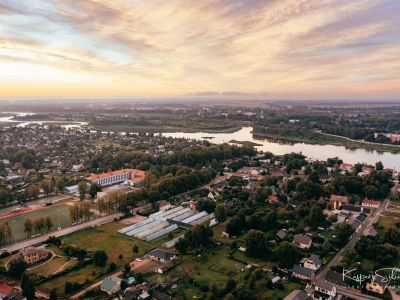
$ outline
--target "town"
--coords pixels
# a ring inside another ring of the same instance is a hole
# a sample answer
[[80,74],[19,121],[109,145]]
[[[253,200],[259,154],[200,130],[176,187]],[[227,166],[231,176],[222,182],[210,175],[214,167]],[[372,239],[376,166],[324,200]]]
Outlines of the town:
[[[398,279],[388,270],[398,265],[400,240],[399,175],[396,169],[386,168],[380,161],[373,165],[347,163],[336,157],[324,161],[307,158],[300,153],[276,155],[254,149],[251,145],[218,144],[192,139],[176,139],[155,134],[126,134],[95,131],[83,128],[67,128],[57,125],[33,124],[22,128],[14,126],[1,128],[1,173],[0,202],[3,207],[0,214],[1,274],[0,294],[3,299],[33,298],[56,299],[118,298],[125,299],[387,299],[397,294]],[[376,270],[384,270],[377,276],[368,276]],[[357,275],[366,278],[357,281]]]

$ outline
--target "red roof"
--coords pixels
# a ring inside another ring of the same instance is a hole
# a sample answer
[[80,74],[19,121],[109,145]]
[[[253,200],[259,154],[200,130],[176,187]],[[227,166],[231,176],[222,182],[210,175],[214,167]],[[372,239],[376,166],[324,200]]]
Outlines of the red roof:
[[13,290],[14,289],[10,286],[6,284],[2,283],[1,285],[0,283],[0,295],[5,297],[11,294]]
[[343,163],[339,166],[344,167],[353,167],[353,164],[345,163]]
[[362,205],[375,205],[379,206],[380,205],[380,201],[374,200],[365,199],[362,201]]
[[120,170],[107,173],[103,173],[94,175],[92,175],[86,178],[86,180],[90,180],[93,181],[102,178],[106,178],[111,176],[116,175],[127,173],[132,173],[132,177],[143,177],[145,176],[145,172],[140,170],[134,169],[122,169]]

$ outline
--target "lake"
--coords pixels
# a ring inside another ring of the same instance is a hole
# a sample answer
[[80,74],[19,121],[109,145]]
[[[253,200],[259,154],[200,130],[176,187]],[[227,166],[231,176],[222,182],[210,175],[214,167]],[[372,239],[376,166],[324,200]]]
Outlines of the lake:
[[166,137],[206,140],[218,144],[228,142],[232,140],[253,142],[261,145],[256,147],[258,150],[269,151],[277,155],[280,155],[293,152],[300,153],[314,160],[326,160],[337,156],[345,162],[353,164],[358,163],[363,163],[374,164],[381,160],[385,167],[400,169],[400,154],[395,154],[388,152],[381,152],[362,149],[349,149],[342,146],[309,144],[305,143],[286,143],[264,139],[255,139],[252,133],[253,127],[244,127],[237,131],[232,133],[206,133],[202,132],[188,133],[183,132],[165,133],[161,134]]

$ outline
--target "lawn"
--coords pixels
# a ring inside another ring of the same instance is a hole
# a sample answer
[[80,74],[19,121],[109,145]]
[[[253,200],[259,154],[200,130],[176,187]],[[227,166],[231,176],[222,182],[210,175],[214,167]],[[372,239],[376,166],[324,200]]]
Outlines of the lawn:
[[[125,263],[128,263],[138,257],[143,255],[155,246],[153,244],[120,234],[117,230],[127,226],[118,222],[112,222],[96,228],[89,229],[74,233],[63,238],[63,245],[73,246],[84,249],[90,252],[98,250],[104,250],[108,257],[107,264],[114,262],[119,267],[123,267]],[[89,285],[89,283],[93,283],[102,278],[101,274],[105,272],[106,267],[99,267],[92,264],[89,264],[40,285],[39,288],[48,291],[53,288],[57,289],[59,293],[63,292],[66,281]],[[136,244],[139,248],[139,253],[135,254],[132,251],[132,246]],[[118,257],[122,255],[121,259]]]
[[37,267],[32,268],[32,269],[28,272],[37,274],[46,277],[51,275],[54,273],[73,266],[78,262],[76,260],[68,259],[69,258],[62,256],[64,257],[56,257],[50,261],[46,262],[46,263]]

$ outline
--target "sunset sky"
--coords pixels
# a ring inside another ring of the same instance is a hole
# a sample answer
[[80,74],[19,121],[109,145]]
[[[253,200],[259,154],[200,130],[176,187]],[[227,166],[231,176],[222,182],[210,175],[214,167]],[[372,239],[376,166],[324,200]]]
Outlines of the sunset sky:
[[0,0],[0,98],[79,97],[178,97],[268,99],[400,99],[400,0],[203,0],[199,1],[175,0]]

